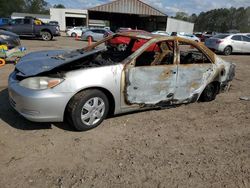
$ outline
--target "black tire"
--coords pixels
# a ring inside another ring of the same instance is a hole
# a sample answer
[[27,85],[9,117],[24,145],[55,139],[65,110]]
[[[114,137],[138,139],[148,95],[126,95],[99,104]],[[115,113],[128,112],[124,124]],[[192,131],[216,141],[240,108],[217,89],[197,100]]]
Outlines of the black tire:
[[52,34],[48,31],[42,31],[41,34],[41,36],[44,41],[48,41],[53,39],[53,38]]
[[76,37],[77,35],[77,34],[73,32],[71,35],[71,37]]
[[202,93],[200,97],[200,101],[204,102],[208,102],[213,100],[215,99],[218,92],[218,88],[217,88],[216,84],[211,83],[209,84],[208,84]]
[[109,110],[109,102],[107,97],[104,93],[99,90],[95,89],[89,89],[91,90],[86,90],[79,93],[74,96],[70,101],[67,107],[67,114],[69,119],[70,119],[69,123],[73,125],[76,130],[80,131],[84,131],[92,129],[100,125],[107,115]]
[[87,36],[87,40],[90,38],[93,43],[94,41],[94,40],[92,36]]
[[231,54],[232,52],[232,47],[229,46],[225,47],[225,48],[223,52],[223,54],[227,56]]

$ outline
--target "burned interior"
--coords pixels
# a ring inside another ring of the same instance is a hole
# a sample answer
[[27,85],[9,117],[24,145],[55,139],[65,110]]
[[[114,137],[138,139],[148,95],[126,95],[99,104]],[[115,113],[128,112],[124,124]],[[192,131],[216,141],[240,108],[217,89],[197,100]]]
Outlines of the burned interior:
[[211,60],[200,50],[192,45],[189,44],[184,42],[180,42],[179,44],[180,60],[180,64],[196,64],[211,63]]

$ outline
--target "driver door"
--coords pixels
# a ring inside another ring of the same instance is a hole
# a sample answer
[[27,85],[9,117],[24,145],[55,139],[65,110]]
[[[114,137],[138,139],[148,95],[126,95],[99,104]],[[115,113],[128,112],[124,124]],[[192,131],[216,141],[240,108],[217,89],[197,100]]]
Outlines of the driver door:
[[177,66],[174,62],[174,41],[166,41],[168,45],[165,49],[161,49],[160,44],[155,45],[154,49],[152,49],[152,45],[140,55],[135,59],[135,65],[126,69],[125,74],[126,79],[125,98],[128,104],[154,105],[165,103],[169,103],[173,99],[175,92],[176,81],[177,75]]

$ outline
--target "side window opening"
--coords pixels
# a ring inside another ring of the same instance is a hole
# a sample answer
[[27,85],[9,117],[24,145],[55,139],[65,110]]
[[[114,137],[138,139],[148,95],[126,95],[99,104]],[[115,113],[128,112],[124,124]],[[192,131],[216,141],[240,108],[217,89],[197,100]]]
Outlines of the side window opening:
[[10,22],[14,25],[17,24],[23,24],[23,20],[21,19],[15,19]]
[[24,24],[30,24],[30,19],[24,19]]
[[250,38],[245,36],[242,36],[244,42],[250,42]]
[[241,40],[241,35],[234,35],[234,37],[233,35],[231,39],[237,41],[241,41],[242,39]]
[[147,49],[136,59],[136,63],[135,66],[148,66],[165,65],[169,65],[173,64],[174,56],[174,42],[172,41],[165,41],[161,42],[153,44]]
[[211,62],[205,54],[197,48],[191,44],[185,43],[179,43],[180,60],[180,64],[204,64],[211,63]]

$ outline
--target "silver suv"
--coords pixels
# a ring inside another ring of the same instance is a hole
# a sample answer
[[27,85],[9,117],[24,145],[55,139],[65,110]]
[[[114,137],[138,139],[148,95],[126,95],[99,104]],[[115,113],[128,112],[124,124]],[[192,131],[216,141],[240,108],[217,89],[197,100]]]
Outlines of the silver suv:
[[82,32],[82,34],[81,39],[84,40],[88,40],[89,36],[92,40],[93,41],[99,41],[104,38],[104,34],[108,32],[108,30],[106,29],[101,28],[97,28],[95,29],[90,29]]
[[250,53],[250,39],[249,35],[245,34],[220,34],[206,40],[205,43],[206,46],[211,49],[216,51],[221,52],[225,55],[230,55],[230,54],[235,52],[240,53]]

